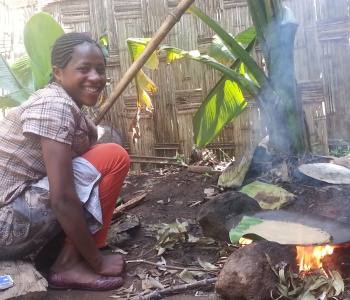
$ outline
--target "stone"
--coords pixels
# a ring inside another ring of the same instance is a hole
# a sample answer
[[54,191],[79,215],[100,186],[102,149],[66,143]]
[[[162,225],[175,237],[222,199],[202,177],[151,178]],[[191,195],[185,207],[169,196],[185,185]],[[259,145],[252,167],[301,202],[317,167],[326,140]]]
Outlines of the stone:
[[231,228],[228,224],[233,224],[229,221],[234,216],[250,212],[260,211],[261,209],[260,205],[253,199],[245,194],[233,191],[231,191],[218,195],[203,205],[197,217],[197,219],[202,229],[203,235],[207,237],[210,237],[227,242],[230,242],[229,235]]
[[5,261],[0,261],[0,276],[9,275],[13,280],[15,284],[14,286],[4,290],[0,290],[0,299],[5,300],[29,300],[33,299],[37,300],[42,299],[46,296],[47,292],[47,288],[48,284],[46,280],[35,268],[31,262],[22,260],[7,260]]
[[279,279],[272,269],[266,257],[265,253],[268,255],[273,265],[276,265],[282,261],[290,265],[293,271],[297,271],[296,258],[296,248],[293,246],[283,246],[275,242],[263,241],[259,241],[240,248],[231,254],[224,266],[219,276],[215,287],[218,294],[222,295],[225,299],[234,300],[264,300],[271,299],[271,291],[275,290]]

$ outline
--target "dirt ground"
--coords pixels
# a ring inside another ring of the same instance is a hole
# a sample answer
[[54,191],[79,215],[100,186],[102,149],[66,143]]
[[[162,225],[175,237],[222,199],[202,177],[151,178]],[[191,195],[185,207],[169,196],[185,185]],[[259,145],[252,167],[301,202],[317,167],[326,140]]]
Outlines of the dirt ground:
[[[204,189],[213,188],[215,193],[220,193],[217,184],[218,175],[208,176],[196,173],[191,173],[184,167],[165,169],[157,169],[140,173],[130,173],[125,182],[121,196],[123,202],[129,201],[142,193],[146,194],[145,198],[135,207],[124,213],[123,217],[130,216],[140,220],[140,225],[127,231],[128,239],[117,245],[113,245],[114,251],[122,251],[124,256],[127,261],[141,260],[156,263],[161,261],[161,257],[165,260],[167,265],[176,266],[179,270],[162,271],[153,265],[143,262],[139,263],[129,262],[123,288],[116,291],[102,292],[67,291],[49,291],[45,300],[102,299],[128,299],[128,295],[141,294],[143,290],[147,288],[147,277],[151,277],[162,283],[166,287],[185,283],[178,276],[183,268],[199,268],[198,257],[203,262],[208,262],[219,265],[220,257],[229,255],[235,248],[226,244],[217,242],[209,245],[196,245],[186,244],[176,245],[159,256],[154,248],[156,244],[156,238],[146,229],[147,225],[178,222],[187,222],[187,233],[197,237],[201,237],[201,231],[196,221],[196,217],[203,204],[207,201]],[[330,217],[346,223],[350,223],[350,187],[346,185],[332,185],[314,186],[290,184],[283,184],[283,188],[297,195],[297,200],[282,209],[291,211],[307,213]],[[175,295],[162,297],[161,299],[180,299],[185,300],[198,299],[216,299],[213,293],[213,289],[198,289]],[[216,276],[212,274],[208,277]]]

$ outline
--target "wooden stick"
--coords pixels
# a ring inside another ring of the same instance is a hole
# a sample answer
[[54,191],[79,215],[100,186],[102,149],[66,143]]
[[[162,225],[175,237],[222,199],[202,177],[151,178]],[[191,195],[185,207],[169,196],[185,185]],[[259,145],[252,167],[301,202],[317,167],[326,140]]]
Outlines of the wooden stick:
[[122,214],[125,210],[135,207],[140,201],[146,197],[146,192],[135,197],[124,204],[121,205],[115,208],[113,212],[112,219],[112,220],[116,218]]
[[163,157],[143,156],[133,155],[129,155],[131,163],[151,163],[167,165],[167,164],[172,165],[179,165],[177,159],[169,157]]
[[168,294],[175,293],[180,293],[188,290],[195,289],[202,287],[207,287],[212,284],[213,284],[217,281],[217,277],[213,278],[211,278],[195,282],[195,283],[179,285],[172,286],[168,288],[161,290],[157,290],[147,295],[138,297],[137,300],[143,300],[160,299],[163,297]]
[[126,263],[143,263],[155,266],[161,268],[171,269],[178,270],[182,270],[186,269],[189,271],[195,271],[195,272],[199,271],[208,272],[210,273],[215,272],[217,273],[220,270],[216,270],[210,269],[211,270],[196,268],[179,267],[177,266],[165,265],[152,262],[145,260],[128,260],[130,261],[126,261]]
[[101,106],[99,115],[92,120],[96,125],[100,123],[104,116],[117,100],[122,93],[138,72],[157,48],[161,42],[173,27],[180,19],[181,17],[191,5],[195,0],[182,0],[174,10],[172,11],[142,52],[127,71],[117,85],[105,103]]

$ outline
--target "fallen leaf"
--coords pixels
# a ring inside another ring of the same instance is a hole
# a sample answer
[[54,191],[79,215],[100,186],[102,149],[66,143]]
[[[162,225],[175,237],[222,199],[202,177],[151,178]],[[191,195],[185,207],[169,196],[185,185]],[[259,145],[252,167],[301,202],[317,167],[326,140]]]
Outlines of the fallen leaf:
[[185,282],[188,283],[192,283],[197,282],[197,281],[190,272],[186,269],[184,269],[181,273],[177,275],[180,278]]
[[288,204],[294,200],[295,195],[287,191],[280,187],[274,185],[261,182],[255,181],[243,187],[239,192],[243,193],[249,196],[258,202],[262,209],[278,209]]
[[213,270],[217,271],[221,269],[216,266],[208,262],[202,262],[200,258],[198,256],[198,261],[201,267],[206,270]]
[[164,287],[159,281],[152,277],[149,277],[148,279],[149,283],[153,288],[160,289],[164,289]]

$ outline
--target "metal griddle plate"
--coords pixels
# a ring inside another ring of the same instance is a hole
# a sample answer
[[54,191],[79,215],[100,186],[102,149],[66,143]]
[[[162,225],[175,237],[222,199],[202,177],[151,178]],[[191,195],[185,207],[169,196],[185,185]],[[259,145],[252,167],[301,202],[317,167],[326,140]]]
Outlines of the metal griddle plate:
[[242,219],[244,215],[262,219],[267,220],[298,223],[306,226],[318,228],[328,233],[332,237],[332,241],[333,242],[329,243],[333,245],[346,243],[350,241],[350,224],[340,222],[334,219],[329,218],[317,215],[298,213],[281,210],[261,210],[263,211],[253,212],[247,213],[235,216],[229,220],[226,224],[225,228],[232,228],[237,226]]

